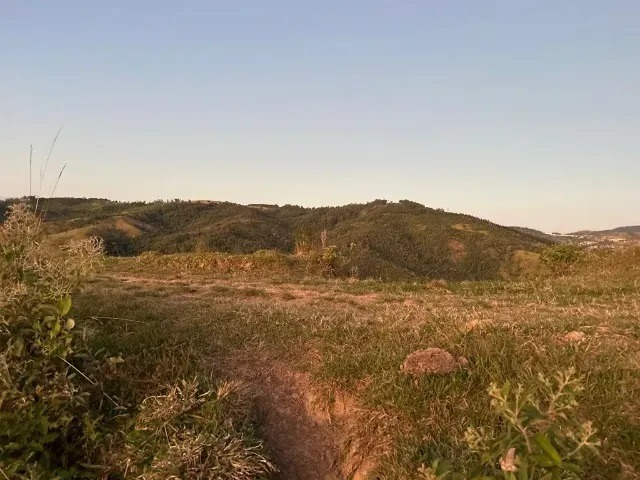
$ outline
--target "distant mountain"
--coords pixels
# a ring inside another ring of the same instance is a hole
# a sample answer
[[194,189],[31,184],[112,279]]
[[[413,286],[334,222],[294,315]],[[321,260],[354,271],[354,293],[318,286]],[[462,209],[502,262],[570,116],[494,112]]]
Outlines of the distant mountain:
[[610,235],[621,234],[640,235],[640,224],[635,226],[623,226],[607,230],[594,231],[590,230],[585,230],[572,233],[571,235]]
[[[512,269],[514,258],[532,258],[527,252],[536,252],[551,243],[551,239],[513,228],[505,227],[472,216],[441,211],[406,200],[395,203],[379,200],[364,204],[354,204],[337,207],[306,208],[293,205],[284,206],[257,204],[246,206],[226,202],[186,201],[125,203],[101,199],[54,198],[47,202],[46,227],[52,238],[61,241],[93,235],[102,237],[109,252],[118,255],[130,255],[148,251],[167,253],[198,251],[216,251],[234,253],[251,253],[259,250],[270,249],[288,253],[320,252],[323,235],[326,245],[335,245],[343,268],[358,276],[389,279],[430,278],[461,279],[494,279]],[[10,201],[0,202],[0,220]]]

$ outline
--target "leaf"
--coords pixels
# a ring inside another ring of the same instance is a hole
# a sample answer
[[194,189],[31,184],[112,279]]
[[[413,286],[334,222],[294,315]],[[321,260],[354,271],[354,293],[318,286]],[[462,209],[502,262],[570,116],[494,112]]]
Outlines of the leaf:
[[[451,463],[448,461],[437,460],[432,463],[432,468],[435,472],[436,476],[442,476],[450,472],[451,468]],[[125,360],[119,359],[122,363]],[[111,362],[112,356],[109,360],[110,364]]]
[[534,461],[534,464],[543,467],[547,468],[549,467],[553,467],[556,465],[548,456],[544,455],[529,455],[529,458]]
[[55,432],[48,432],[41,440],[43,444],[50,443],[57,439],[59,437],[59,433]]
[[70,296],[66,296],[58,300],[57,305],[57,313],[61,316],[67,315],[67,314],[70,310],[72,305],[72,301]]
[[507,398],[509,394],[510,390],[510,382],[508,381],[504,383],[504,384],[500,390],[501,394],[503,398]]
[[11,346],[12,354],[17,357],[21,357],[24,351],[24,339],[20,336],[16,336],[13,340],[12,338]]
[[543,417],[543,416],[536,406],[533,405],[529,403],[522,407],[522,411],[525,416],[528,420],[535,420]]
[[525,458],[518,462],[518,480],[529,480],[529,464],[526,458]]
[[555,448],[551,443],[546,434],[540,433],[533,438],[536,443],[551,460],[557,465],[561,464],[562,460],[561,456]]
[[50,336],[52,339],[56,337],[59,333],[61,329],[61,325],[60,321],[56,319],[56,320],[53,324],[50,334]]

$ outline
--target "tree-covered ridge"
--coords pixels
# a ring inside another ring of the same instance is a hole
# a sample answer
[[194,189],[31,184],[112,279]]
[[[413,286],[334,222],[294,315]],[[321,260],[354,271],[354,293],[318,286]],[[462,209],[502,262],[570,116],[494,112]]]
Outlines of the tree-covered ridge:
[[[379,200],[364,204],[353,204],[337,207],[308,208],[292,205],[241,205],[227,202],[194,201],[118,202],[102,199],[54,198],[45,202],[47,232],[63,239],[96,235],[103,238],[108,251],[116,255],[131,255],[149,251],[164,253],[217,251],[231,253],[251,253],[261,250],[275,250],[285,253],[318,253],[322,248],[321,234],[325,231],[325,246],[334,246],[335,264],[343,274],[389,279],[421,277],[455,279],[477,279],[496,278],[518,251],[538,251],[546,242],[533,236],[471,216],[429,208],[411,201],[390,202]],[[0,205],[0,216],[11,200]]]

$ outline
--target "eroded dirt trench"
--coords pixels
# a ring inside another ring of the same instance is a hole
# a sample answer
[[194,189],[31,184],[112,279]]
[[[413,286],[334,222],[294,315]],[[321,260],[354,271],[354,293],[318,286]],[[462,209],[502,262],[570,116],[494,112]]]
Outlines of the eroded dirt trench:
[[[244,348],[225,357],[211,361],[220,378],[239,381],[243,385],[256,410],[260,436],[263,440],[278,471],[271,478],[275,480],[363,480],[371,477],[379,465],[381,457],[389,453],[391,443],[387,434],[389,419],[383,413],[362,407],[354,396],[332,389],[313,380],[309,373],[297,370],[261,348],[256,349]],[[124,284],[175,288],[180,291],[171,294],[187,300],[216,293],[215,287],[223,287],[237,294],[247,289],[259,287],[264,291],[265,297],[239,297],[241,302],[278,301],[284,292],[290,293],[287,301],[308,302],[320,299],[327,293],[312,286],[301,289],[289,284],[270,286],[239,281],[232,282],[215,279],[177,279],[171,280],[120,275],[116,278]],[[344,293],[344,297],[352,298],[359,303],[370,303],[379,298],[377,294],[356,296]]]
[[293,371],[280,362],[265,359],[243,351],[232,359],[231,375],[249,387],[258,414],[262,437],[279,471],[272,478],[282,480],[363,480],[369,477],[377,467],[380,456],[384,454],[388,446],[381,429],[383,415],[360,408],[354,399],[345,394],[333,392],[331,402],[326,401],[325,397],[305,373]]

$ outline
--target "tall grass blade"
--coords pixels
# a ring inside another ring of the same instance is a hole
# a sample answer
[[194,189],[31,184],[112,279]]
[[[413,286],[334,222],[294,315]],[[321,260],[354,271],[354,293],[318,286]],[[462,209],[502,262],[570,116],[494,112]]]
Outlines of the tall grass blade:
[[39,189],[38,196],[36,199],[36,203],[35,207],[34,212],[36,212],[39,204],[39,199],[42,194],[42,189],[44,178],[46,174],[47,167],[52,153],[62,129],[63,126],[60,126],[53,140],[47,155],[44,167],[41,166],[40,170]]
[[55,183],[48,196],[46,206],[41,216],[41,221],[44,221],[44,219],[48,210],[50,203],[52,197],[59,183],[61,177],[67,165],[68,164],[64,164],[58,175]]
[[40,194],[42,191],[42,185],[44,178],[46,174],[47,167],[52,153],[62,128],[62,125],[58,130],[53,140],[47,155],[43,170],[41,171],[40,182]]
[[32,166],[33,148],[33,144],[30,145],[29,164],[29,197],[33,196],[32,195]]

